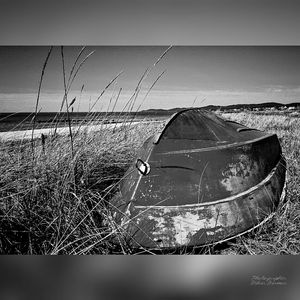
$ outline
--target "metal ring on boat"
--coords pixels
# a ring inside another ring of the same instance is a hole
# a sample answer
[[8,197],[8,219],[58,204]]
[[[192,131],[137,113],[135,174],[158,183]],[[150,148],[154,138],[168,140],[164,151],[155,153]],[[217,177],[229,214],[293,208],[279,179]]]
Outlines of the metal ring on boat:
[[136,161],[136,167],[141,174],[144,175],[148,175],[150,172],[150,165],[146,162],[145,162],[142,160],[138,158]]

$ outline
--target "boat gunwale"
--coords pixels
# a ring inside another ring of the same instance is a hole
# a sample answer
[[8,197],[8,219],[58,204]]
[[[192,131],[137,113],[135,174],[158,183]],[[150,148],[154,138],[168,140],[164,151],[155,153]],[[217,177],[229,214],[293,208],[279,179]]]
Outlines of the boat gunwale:
[[164,152],[158,152],[157,154],[163,155],[176,154],[181,154],[197,152],[205,152],[215,150],[231,148],[238,147],[243,147],[241,146],[252,144],[271,137],[276,136],[277,138],[277,135],[275,134],[265,134],[264,136],[254,139],[246,141],[239,142],[223,145],[216,146],[210,147],[193,149],[179,150]]
[[[207,202],[201,203],[178,205],[169,205],[171,206],[163,205],[135,205],[133,206],[137,209],[141,209],[146,208],[147,210],[150,209],[172,209],[176,210],[177,209],[195,207],[195,208],[208,206],[226,202],[231,202],[239,199],[248,194],[252,194],[253,193],[257,190],[261,188],[271,181],[272,178],[282,163],[286,164],[286,160],[282,155],[281,157],[277,164],[264,179],[256,185],[238,194],[214,201]],[[286,179],[285,182],[286,184]]]

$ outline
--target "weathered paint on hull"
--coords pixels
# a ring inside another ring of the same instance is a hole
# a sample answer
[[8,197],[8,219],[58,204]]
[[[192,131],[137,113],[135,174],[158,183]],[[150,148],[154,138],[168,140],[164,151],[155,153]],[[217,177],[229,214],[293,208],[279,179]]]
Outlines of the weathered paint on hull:
[[276,135],[249,128],[234,122],[223,120],[211,113],[195,109],[180,112],[171,118],[160,134],[150,137],[144,144],[137,157],[136,163],[129,168],[121,185],[120,193],[112,199],[113,217],[117,223],[122,236],[134,247],[143,247],[157,249],[187,246],[199,246],[227,240],[257,226],[271,215],[277,207],[284,189],[286,168],[279,141]]
[[[244,191],[256,185],[266,177],[274,167],[279,160],[281,151],[279,142],[275,134],[261,138],[248,144],[242,143],[241,145],[233,144],[211,148],[198,149],[195,147],[196,141],[191,149],[185,150],[175,150],[169,151],[164,141],[159,145],[152,149],[148,155],[142,158],[151,166],[151,172],[146,176],[141,176],[138,171],[134,168],[130,170],[129,175],[126,179],[122,188],[123,198],[134,202],[134,205],[180,205],[211,202],[222,198],[226,198]],[[179,140],[176,146],[182,148],[184,143]]]
[[276,166],[262,182],[246,191],[234,196],[210,203],[190,205],[168,206],[136,206],[128,207],[127,211],[121,218],[121,224],[128,241],[132,247],[142,247],[153,249],[173,248],[185,246],[199,246],[223,241],[236,236],[254,227],[268,218],[278,205],[284,188],[286,167],[284,158],[282,157]]

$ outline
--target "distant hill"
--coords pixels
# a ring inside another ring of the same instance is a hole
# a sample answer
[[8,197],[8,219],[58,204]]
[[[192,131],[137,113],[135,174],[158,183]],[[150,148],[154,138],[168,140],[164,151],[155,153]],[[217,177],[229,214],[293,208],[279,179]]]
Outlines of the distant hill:
[[[222,111],[237,110],[241,110],[248,109],[246,110],[262,109],[273,108],[278,109],[293,107],[300,109],[300,102],[296,102],[287,104],[278,103],[274,102],[265,102],[267,103],[249,104],[241,104],[222,106],[208,105],[200,108],[213,111],[219,110]],[[188,107],[183,108],[161,109],[152,109],[144,110],[137,113],[140,115],[170,115],[184,109],[188,109]]]
[[[274,102],[265,102],[267,103],[249,104],[241,104],[222,106],[210,105],[199,108],[214,111],[218,110],[221,111],[248,110],[253,110],[257,109],[261,110],[273,108],[275,109],[279,109],[294,107],[298,110],[300,110],[300,102],[296,102],[287,104],[278,103]],[[132,117],[133,116],[154,116],[169,116],[175,113],[184,109],[188,109],[190,107],[175,107],[177,108],[165,109],[152,109],[144,110],[137,112],[107,112],[93,112],[92,115],[95,118],[118,118],[128,116]],[[22,122],[31,123],[34,114],[33,112],[3,113],[0,112],[0,127],[4,124],[5,123],[18,123]],[[53,122],[58,112],[39,112],[36,118],[36,123],[49,123]],[[79,122],[85,120],[90,120],[90,114],[87,112],[74,112],[70,114],[72,122]],[[59,118],[61,122],[67,122],[67,112],[62,112]],[[2,131],[0,128],[0,132]]]

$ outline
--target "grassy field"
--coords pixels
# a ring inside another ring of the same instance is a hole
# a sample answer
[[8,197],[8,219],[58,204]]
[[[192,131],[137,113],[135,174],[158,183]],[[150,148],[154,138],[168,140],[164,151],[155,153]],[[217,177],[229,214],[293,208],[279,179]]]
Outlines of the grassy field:
[[73,140],[65,136],[48,137],[43,144],[41,139],[35,139],[32,145],[30,140],[19,141],[1,142],[0,151],[1,159],[0,166],[1,170],[0,181],[0,208],[1,220],[0,249],[1,253],[106,253],[114,250],[109,245],[110,239],[106,228],[101,227],[102,221],[107,216],[106,203],[118,187],[117,183],[124,173],[133,159],[145,136],[153,134],[156,130],[155,126],[144,124],[132,127],[124,127],[87,134],[83,132],[73,135]]
[[[112,243],[111,227],[102,225],[109,223],[108,200],[118,191],[118,183],[133,160],[139,148],[146,138],[159,130],[163,122],[118,128],[91,133],[80,132],[72,134],[72,140],[67,136],[49,136],[45,140],[39,139],[25,141],[2,141],[0,145],[0,220],[1,224],[0,239],[0,253],[39,254],[85,254],[132,253],[133,249],[116,246]],[[285,201],[281,204],[272,220],[250,233],[221,245],[192,250],[187,253],[224,254],[300,254],[300,189],[299,185],[300,173],[300,118],[286,115],[243,112],[237,113],[223,114],[223,117],[239,122],[245,125],[278,134],[287,163],[287,192]]]

